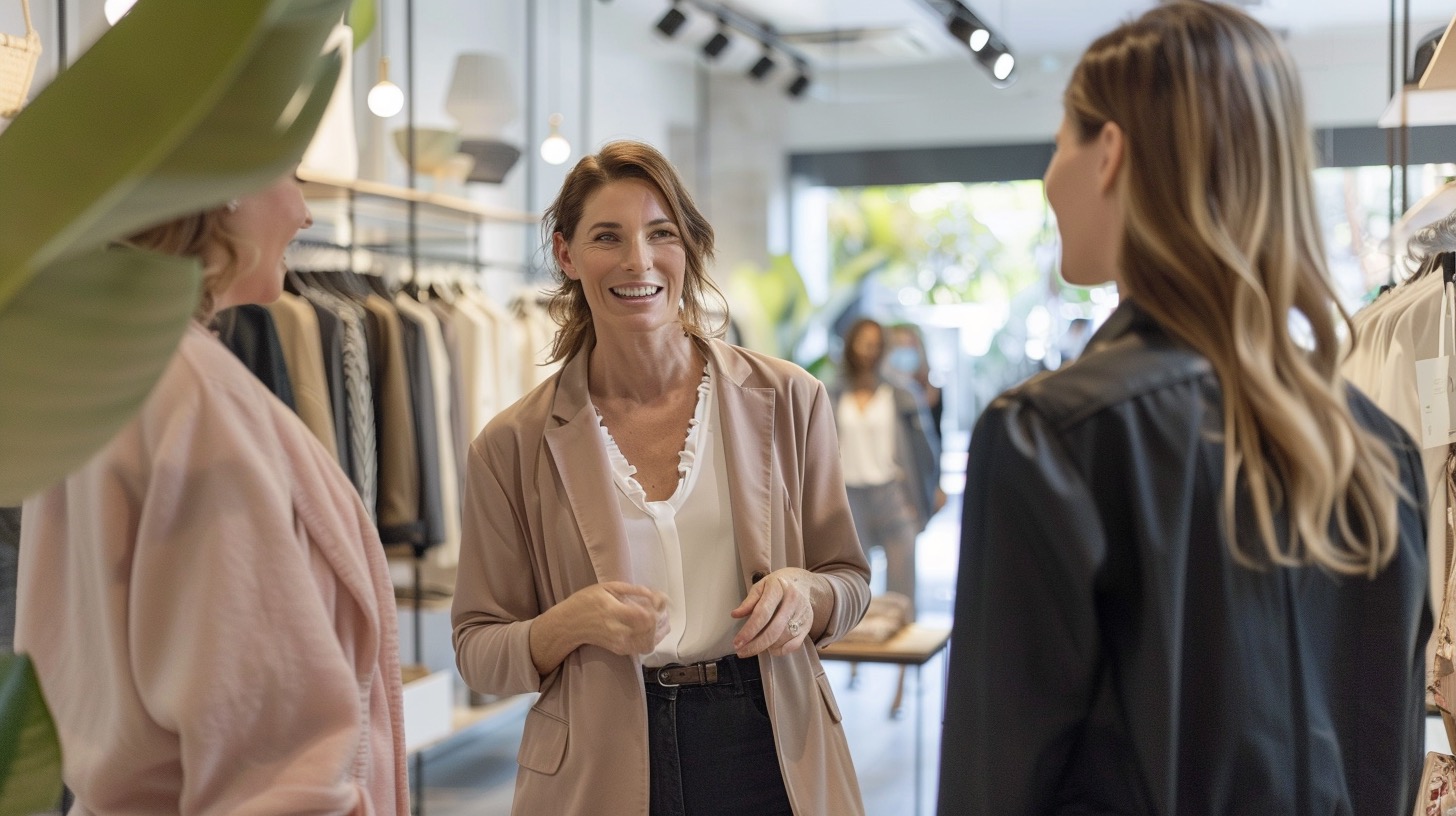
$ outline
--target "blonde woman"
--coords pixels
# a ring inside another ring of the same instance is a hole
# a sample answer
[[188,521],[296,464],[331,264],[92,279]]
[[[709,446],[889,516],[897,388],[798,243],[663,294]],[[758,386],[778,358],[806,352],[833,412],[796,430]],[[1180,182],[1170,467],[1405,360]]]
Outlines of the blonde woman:
[[1076,363],[1003,394],[982,416],[971,444],[940,791],[942,814],[1394,814],[1411,812],[1422,758],[1424,645],[1431,626],[1426,604],[1425,492],[1417,450],[1405,433],[1338,376],[1340,311],[1330,285],[1310,180],[1314,162],[1295,67],[1276,37],[1241,11],[1214,3],[1174,0],[1095,41],[1072,74],[1045,188],[1062,236],[1064,278],[1082,286],[1116,282],[1123,301]]
[[133,237],[135,247],[199,259],[205,270],[201,300],[173,358],[136,418],[84,467],[25,503],[22,523],[16,649],[31,655],[61,738],[65,781],[75,794],[74,814],[221,814],[226,813],[407,814],[408,810],[398,652],[393,595],[378,535],[350,481],[307,428],[210,333],[204,324],[218,309],[276,299],[282,289],[284,248],[310,217],[298,185],[291,176],[219,208],[186,216]]

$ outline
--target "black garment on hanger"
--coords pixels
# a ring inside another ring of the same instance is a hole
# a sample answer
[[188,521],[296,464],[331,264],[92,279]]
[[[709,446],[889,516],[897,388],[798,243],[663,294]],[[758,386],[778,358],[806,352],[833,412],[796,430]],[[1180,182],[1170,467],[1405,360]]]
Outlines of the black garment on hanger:
[[441,489],[442,475],[439,458],[439,441],[432,367],[422,325],[405,311],[399,310],[418,452],[421,504],[420,511],[423,530],[423,540],[416,551],[420,553],[444,540],[444,513]]
[[248,304],[220,311],[215,320],[219,337],[256,377],[292,410],[296,411],[296,402],[277,330],[272,315],[263,305]]

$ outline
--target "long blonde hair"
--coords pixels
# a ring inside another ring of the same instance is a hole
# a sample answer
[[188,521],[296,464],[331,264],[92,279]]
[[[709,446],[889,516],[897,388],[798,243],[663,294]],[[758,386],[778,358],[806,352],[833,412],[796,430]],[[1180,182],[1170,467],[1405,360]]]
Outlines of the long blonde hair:
[[[1276,37],[1252,18],[1228,6],[1195,0],[1174,0],[1094,41],[1074,72],[1064,103],[1084,142],[1112,121],[1124,132],[1125,151],[1118,181],[1126,204],[1121,253],[1121,292],[1212,363],[1221,385],[1225,455],[1222,491],[1222,517],[1236,560],[1247,566],[1314,564],[1337,574],[1375,576],[1397,550],[1396,496],[1404,496],[1394,455],[1379,438],[1359,425],[1349,410],[1346,383],[1338,372],[1341,353],[1336,320],[1351,325],[1330,284],[1312,186],[1313,150],[1295,67]],[[1235,522],[1239,495],[1247,496],[1260,546],[1239,539]],[[1295,311],[1308,327],[1313,348],[1303,348],[1290,329]]]
[[[645,143],[624,140],[607,143],[598,153],[584,156],[568,174],[557,197],[545,211],[541,228],[549,257],[553,235],[559,233],[568,241],[572,240],[579,225],[588,199],[607,183],[633,178],[646,182],[658,191],[681,234],[686,256],[681,309],[683,329],[690,336],[700,338],[720,337],[726,329],[727,302],[706,269],[714,251],[714,232],[669,161],[659,151]],[[573,280],[553,264],[553,276],[557,285],[550,293],[548,312],[561,328],[554,339],[549,362],[568,360],[581,350],[594,331],[591,312],[581,282]],[[724,317],[715,321],[708,300],[716,303]]]
[[184,257],[196,258],[204,264],[202,288],[193,318],[205,323],[214,316],[216,297],[225,291],[249,263],[243,255],[256,253],[256,248],[251,247],[229,227],[227,209],[219,208],[180,217],[146,229],[123,241],[123,245]]

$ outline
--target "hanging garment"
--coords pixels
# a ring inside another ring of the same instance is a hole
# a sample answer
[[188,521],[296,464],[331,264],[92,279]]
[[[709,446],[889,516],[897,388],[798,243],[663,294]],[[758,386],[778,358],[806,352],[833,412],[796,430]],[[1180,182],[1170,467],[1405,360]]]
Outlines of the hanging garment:
[[[1417,361],[1438,356],[1442,279],[1439,272],[1412,279],[1357,313],[1353,318],[1355,345],[1341,367],[1341,373],[1417,440],[1421,438],[1421,414],[1415,374]],[[1429,511],[1427,519],[1430,593],[1428,597],[1434,614],[1440,614],[1440,606],[1448,591],[1450,552],[1447,547],[1448,508],[1447,491],[1441,486],[1448,453],[1446,446],[1421,450],[1420,458],[1429,490]],[[1427,656],[1434,660],[1434,639]]]
[[277,301],[267,307],[273,318],[291,381],[298,415],[327,451],[339,462],[339,454],[324,360],[319,322],[313,307],[300,297],[284,291]]
[[420,500],[420,537],[416,544],[415,554],[420,556],[426,548],[439,544],[443,539],[443,516],[437,420],[432,370],[433,366],[420,317],[410,311],[410,298],[400,292],[393,301],[400,319],[417,453]]
[[296,410],[296,404],[287,366],[272,316],[264,306],[249,304],[220,311],[214,320],[218,337],[268,389],[292,410]]
[[372,518],[377,516],[378,459],[376,445],[369,351],[366,337],[364,308],[318,286],[307,286],[302,293],[307,299],[331,312],[340,321],[343,371],[344,398],[350,469],[349,474]]
[[370,375],[374,405],[376,448],[379,454],[377,508],[381,538],[385,544],[423,544],[420,505],[419,463],[409,377],[406,365],[400,317],[391,302],[372,292],[362,302],[373,337]]
[[451,415],[453,389],[450,360],[441,328],[441,322],[432,309],[401,294],[395,297],[402,314],[418,319],[424,348],[428,352],[436,432],[439,495],[442,523],[439,533],[439,543],[427,553],[421,567],[422,588],[436,593],[453,594],[461,542],[461,506],[458,461],[465,458],[464,445],[455,438]]

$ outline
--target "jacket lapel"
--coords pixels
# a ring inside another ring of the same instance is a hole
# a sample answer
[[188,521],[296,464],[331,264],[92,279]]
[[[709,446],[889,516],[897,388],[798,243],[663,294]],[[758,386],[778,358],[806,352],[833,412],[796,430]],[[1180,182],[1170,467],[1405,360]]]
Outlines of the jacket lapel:
[[731,515],[746,587],[751,584],[755,573],[772,571],[773,468],[775,463],[774,434],[774,412],[775,394],[773,389],[743,386],[750,373],[749,364],[720,341],[711,341],[708,346],[718,374],[722,436],[729,486]]
[[553,422],[563,423],[548,428],[544,434],[555,468],[566,493],[566,503],[570,507],[598,581],[634,581],[624,524],[618,511],[609,461],[599,437],[598,422],[587,391],[587,363],[591,349],[590,343],[568,362],[561,372],[553,408]]

